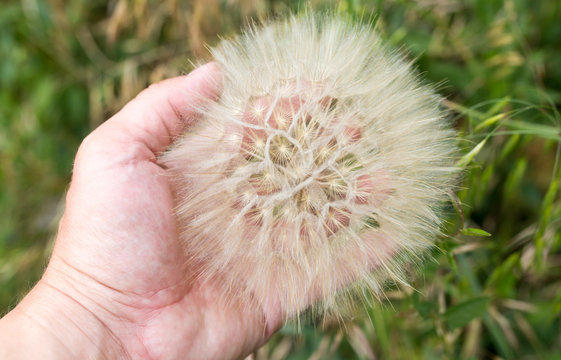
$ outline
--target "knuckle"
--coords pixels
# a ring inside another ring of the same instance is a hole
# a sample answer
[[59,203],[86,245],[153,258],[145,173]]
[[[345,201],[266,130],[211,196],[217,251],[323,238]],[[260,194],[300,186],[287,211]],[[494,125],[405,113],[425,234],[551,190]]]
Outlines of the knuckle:
[[85,159],[89,158],[94,155],[100,152],[102,146],[100,142],[99,137],[96,130],[91,133],[85,137],[78,148],[75,160],[75,167],[81,163]]

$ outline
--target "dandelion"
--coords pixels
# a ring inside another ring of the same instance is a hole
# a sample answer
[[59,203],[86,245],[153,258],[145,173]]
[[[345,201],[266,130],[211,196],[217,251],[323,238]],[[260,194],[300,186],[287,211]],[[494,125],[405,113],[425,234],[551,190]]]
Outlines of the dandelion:
[[287,316],[296,315],[313,302],[318,310],[338,313],[357,294],[380,294],[387,279],[404,282],[403,262],[418,259],[440,234],[442,205],[452,187],[457,170],[454,166],[455,136],[439,106],[439,98],[430,87],[421,85],[410,64],[400,55],[388,49],[372,27],[329,15],[307,14],[251,30],[234,39],[224,41],[211,51],[223,71],[223,90],[221,97],[200,109],[202,120],[186,132],[160,160],[169,169],[177,196],[177,213],[189,262],[197,265],[197,278],[202,281],[217,279],[224,285],[223,299],[260,306],[279,306]]

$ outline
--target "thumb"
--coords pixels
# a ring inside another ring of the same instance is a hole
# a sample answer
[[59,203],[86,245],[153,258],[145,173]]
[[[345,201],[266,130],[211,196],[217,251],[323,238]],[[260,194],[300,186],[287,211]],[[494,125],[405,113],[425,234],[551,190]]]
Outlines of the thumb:
[[154,161],[157,155],[164,151],[185,128],[195,121],[199,110],[204,103],[219,96],[221,85],[221,73],[217,63],[209,63],[196,69],[188,75],[169,79],[152,85],[140,93],[119,112],[96,129],[83,141],[79,153],[89,153],[94,152],[98,160],[102,157],[107,159],[109,163],[147,160]]

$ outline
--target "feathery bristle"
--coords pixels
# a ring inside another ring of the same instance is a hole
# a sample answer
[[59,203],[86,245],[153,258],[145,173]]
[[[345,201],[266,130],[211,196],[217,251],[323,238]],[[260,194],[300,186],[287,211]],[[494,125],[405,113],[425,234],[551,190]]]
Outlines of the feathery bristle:
[[178,203],[177,213],[187,254],[200,267],[197,273],[200,280],[220,279],[224,284],[224,299],[261,305],[278,304],[287,316],[298,314],[312,302],[321,303],[321,310],[338,313],[353,290],[378,292],[388,278],[403,282],[402,260],[415,257],[433,244],[440,231],[442,205],[452,187],[457,170],[454,166],[455,136],[439,106],[439,98],[431,88],[421,85],[410,65],[403,57],[387,49],[372,28],[330,15],[306,14],[251,30],[232,40],[224,41],[211,52],[223,71],[223,92],[218,100],[210,102],[200,111],[202,119],[193,127],[160,159],[172,175]]

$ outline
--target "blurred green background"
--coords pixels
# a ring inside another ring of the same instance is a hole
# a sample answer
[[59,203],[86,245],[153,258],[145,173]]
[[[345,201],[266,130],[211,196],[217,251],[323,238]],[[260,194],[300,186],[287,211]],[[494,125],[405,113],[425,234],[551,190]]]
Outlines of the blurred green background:
[[288,325],[252,357],[256,359],[561,359],[561,199],[559,194],[561,122],[556,106],[561,105],[561,1],[555,0],[357,0],[312,2],[260,0],[73,0],[2,0],[0,8],[0,312],[5,313],[21,299],[39,277],[47,261],[65,191],[71,175],[73,158],[82,138],[119,109],[149,83],[190,71],[190,61],[208,58],[206,46],[235,33],[251,19],[263,19],[308,6],[317,9],[327,8],[359,18],[371,19],[387,41],[414,59],[427,82],[437,83],[460,133],[465,178],[453,204],[462,205],[449,220],[448,237],[441,239],[426,264],[411,269],[413,288],[388,286],[387,299],[365,307],[351,322],[320,321],[314,326],[303,326],[300,334]]

